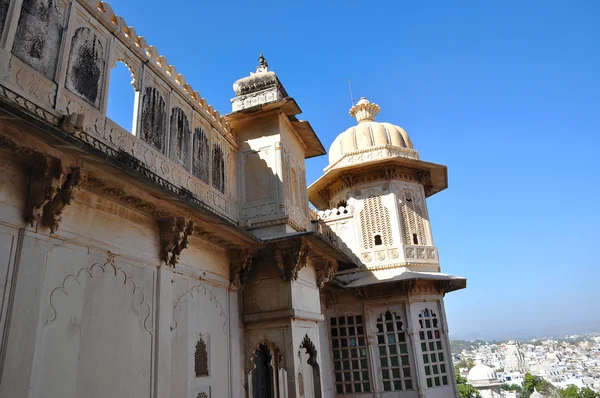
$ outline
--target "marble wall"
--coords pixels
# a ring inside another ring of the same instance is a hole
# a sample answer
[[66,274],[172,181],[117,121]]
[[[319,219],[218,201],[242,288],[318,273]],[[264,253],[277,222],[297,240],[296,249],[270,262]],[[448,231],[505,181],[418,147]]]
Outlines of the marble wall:
[[[225,252],[196,238],[182,255],[177,268],[161,266],[159,258],[159,236],[157,223],[142,214],[129,210],[83,190],[78,193],[74,202],[65,208],[59,230],[52,234],[45,228],[34,228],[23,221],[28,183],[28,172],[8,159],[0,157],[0,287],[1,291],[0,332],[2,339],[0,397],[166,397],[197,398],[202,392],[208,397],[242,397],[241,326],[239,322],[237,293],[229,291],[229,263]],[[194,371],[194,350],[201,337],[206,344],[208,375],[197,377]]]

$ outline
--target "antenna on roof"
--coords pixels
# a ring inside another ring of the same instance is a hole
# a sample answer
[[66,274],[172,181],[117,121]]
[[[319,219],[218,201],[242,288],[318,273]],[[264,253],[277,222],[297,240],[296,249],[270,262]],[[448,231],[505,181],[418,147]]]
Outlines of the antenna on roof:
[[350,93],[350,96],[352,107],[355,105],[355,102],[353,98],[352,87],[351,82],[352,81],[348,80],[349,89]]

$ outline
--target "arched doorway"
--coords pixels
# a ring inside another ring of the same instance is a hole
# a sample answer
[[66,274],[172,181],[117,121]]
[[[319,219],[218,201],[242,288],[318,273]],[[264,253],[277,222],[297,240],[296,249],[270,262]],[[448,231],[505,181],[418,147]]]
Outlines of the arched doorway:
[[301,370],[299,376],[298,381],[300,389],[300,396],[306,398],[322,398],[321,389],[320,368],[317,359],[317,351],[313,343],[306,334],[300,346],[299,354],[301,366]]

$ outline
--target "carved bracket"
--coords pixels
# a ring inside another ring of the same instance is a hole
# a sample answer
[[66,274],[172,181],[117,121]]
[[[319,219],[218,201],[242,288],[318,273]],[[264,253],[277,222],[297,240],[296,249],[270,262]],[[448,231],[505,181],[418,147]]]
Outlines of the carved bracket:
[[50,228],[52,233],[56,232],[61,219],[62,212],[66,206],[71,203],[74,198],[76,190],[81,186],[81,177],[80,168],[76,167],[67,168],[62,167],[61,160],[53,157],[43,156],[35,164],[33,168],[31,177],[25,215],[26,220],[33,228],[40,224]]
[[274,246],[273,250],[273,254],[281,274],[281,278],[285,281],[290,280],[297,280],[299,271],[306,266],[311,249],[309,245],[302,243],[300,245],[296,245],[292,247],[285,247],[278,245]]
[[230,257],[231,264],[230,277],[230,281],[236,288],[240,289],[245,282],[248,278],[252,265],[253,258],[257,254],[252,251],[244,249],[244,250],[235,251],[231,252]]
[[326,283],[330,281],[333,277],[338,268],[338,264],[336,260],[332,260],[327,262],[326,266],[317,271],[317,285],[319,289],[322,289]]
[[165,262],[168,265],[175,267],[179,260],[179,256],[184,249],[188,247],[189,242],[189,238],[193,235],[194,227],[193,221],[185,218],[186,217],[171,217],[160,221],[161,250],[160,254],[161,260]]
[[433,185],[430,172],[426,171],[419,173],[419,181],[423,186],[426,197],[430,195],[433,188]]

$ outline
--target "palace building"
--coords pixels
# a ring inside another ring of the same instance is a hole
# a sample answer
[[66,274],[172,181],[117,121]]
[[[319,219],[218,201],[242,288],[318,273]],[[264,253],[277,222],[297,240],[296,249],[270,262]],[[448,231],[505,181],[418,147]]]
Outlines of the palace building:
[[[442,273],[425,200],[447,188],[447,167],[421,160],[405,129],[376,119],[379,106],[362,97],[350,110],[354,125],[338,135],[329,149],[329,164],[317,181],[307,187],[305,159],[327,153],[309,122],[299,119],[300,108],[261,55],[256,72],[235,82],[231,112],[221,116],[186,80],[184,76],[104,2],[87,0],[0,0],[0,336],[0,398],[105,398],[109,397],[238,398],[406,397],[439,398],[457,397],[444,304],[444,294],[466,287],[466,279]],[[120,62],[130,70],[135,98],[133,127],[130,132],[107,117],[107,100],[111,71]]]

